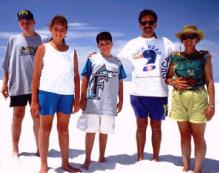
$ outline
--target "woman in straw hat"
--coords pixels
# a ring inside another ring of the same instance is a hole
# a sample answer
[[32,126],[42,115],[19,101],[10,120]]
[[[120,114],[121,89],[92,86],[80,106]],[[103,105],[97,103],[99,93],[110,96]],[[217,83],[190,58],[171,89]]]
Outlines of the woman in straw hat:
[[[204,33],[200,30],[198,30],[196,26],[192,25],[185,25],[182,32],[176,33],[176,37],[180,39],[184,46],[184,52],[176,52],[170,55],[170,64],[166,80],[166,83],[173,86],[172,100],[171,102],[172,106],[170,114],[171,118],[177,121],[181,137],[181,147],[183,163],[183,171],[189,171],[190,167],[191,144],[191,140],[192,136],[194,140],[195,152],[195,162],[194,173],[201,173],[202,164],[205,157],[206,151],[206,143],[204,137],[206,122],[210,120],[213,116],[215,111],[215,96],[214,83],[212,75],[212,71],[211,56],[207,51],[198,51],[196,48],[197,43],[204,38]],[[206,92],[205,85],[207,89]]]

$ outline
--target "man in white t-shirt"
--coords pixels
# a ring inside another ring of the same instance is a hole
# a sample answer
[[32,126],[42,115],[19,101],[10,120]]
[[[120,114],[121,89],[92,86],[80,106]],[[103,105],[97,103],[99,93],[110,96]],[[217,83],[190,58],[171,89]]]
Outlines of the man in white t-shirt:
[[132,86],[130,99],[134,112],[136,116],[137,130],[136,135],[138,155],[137,161],[144,160],[144,149],[146,138],[146,131],[148,123],[148,116],[150,119],[150,123],[152,131],[153,161],[159,161],[159,155],[161,140],[161,120],[164,120],[167,113],[167,104],[168,88],[164,81],[165,79],[168,66],[168,55],[173,49],[173,44],[166,38],[157,38],[157,37],[154,31],[157,26],[157,17],[156,13],[152,10],[145,9],[139,13],[139,26],[142,32],[142,35],[129,41],[119,53],[117,57],[123,58],[127,58],[131,61],[133,66],[132,77]]

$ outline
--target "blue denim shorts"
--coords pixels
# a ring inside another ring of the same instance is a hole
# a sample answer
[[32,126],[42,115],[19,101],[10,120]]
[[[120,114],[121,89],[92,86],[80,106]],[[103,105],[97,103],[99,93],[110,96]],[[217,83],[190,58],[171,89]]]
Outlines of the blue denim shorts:
[[137,118],[145,118],[149,117],[153,120],[164,120],[167,115],[168,111],[167,105],[168,99],[167,97],[153,97],[139,96],[135,96],[131,95],[130,98],[131,104],[135,114]]
[[58,112],[71,115],[70,114],[72,113],[72,107],[74,100],[74,95],[66,95],[58,94],[50,92],[40,90],[38,94],[39,106],[40,115],[53,115]]

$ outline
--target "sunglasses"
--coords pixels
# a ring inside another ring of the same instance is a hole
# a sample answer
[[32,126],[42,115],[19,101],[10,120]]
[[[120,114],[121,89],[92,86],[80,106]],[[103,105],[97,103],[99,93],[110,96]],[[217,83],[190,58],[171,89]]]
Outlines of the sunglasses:
[[181,40],[193,39],[198,38],[198,35],[196,34],[191,34],[187,35],[183,35],[181,36]]
[[155,21],[151,20],[147,21],[142,21],[139,23],[143,26],[147,25],[148,24],[150,26],[154,25]]

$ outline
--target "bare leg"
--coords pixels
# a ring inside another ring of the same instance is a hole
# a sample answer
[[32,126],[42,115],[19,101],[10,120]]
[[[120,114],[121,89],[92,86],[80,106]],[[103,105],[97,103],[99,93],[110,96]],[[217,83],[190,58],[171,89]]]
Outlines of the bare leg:
[[190,167],[190,163],[191,147],[191,132],[190,123],[186,121],[182,122],[178,122],[178,126],[180,131],[181,139],[181,148],[183,164],[183,171],[189,171]]
[[162,135],[161,128],[161,121],[153,120],[151,120],[150,125],[151,123],[152,137],[153,155],[153,160],[158,161],[159,161],[159,154],[161,142]]
[[106,134],[100,133],[99,136],[99,152],[100,150],[99,162],[105,162],[106,161],[105,156],[105,152],[107,141],[107,139],[108,135]]
[[85,152],[86,156],[83,166],[84,169],[88,169],[91,162],[91,154],[94,142],[95,137],[95,133],[86,133],[85,142]]
[[25,107],[23,106],[16,106],[18,107],[13,107],[13,116],[11,130],[12,128],[12,155],[14,158],[18,158],[19,154],[19,141],[21,133],[22,126],[22,122],[25,114]]
[[203,123],[198,124],[192,123],[191,124],[192,135],[194,139],[195,149],[195,166],[194,173],[201,173],[202,165],[205,158],[206,150],[206,143],[204,137],[205,129],[206,125],[207,124]]
[[80,170],[71,166],[68,159],[69,157],[69,133],[68,128],[70,117],[70,115],[68,115],[61,113],[57,113],[57,127],[59,139],[60,151],[61,149],[62,166],[61,166],[63,170],[73,173],[80,172]]
[[48,153],[49,143],[49,138],[52,126],[52,124],[54,116],[44,115],[42,116],[40,116],[40,122],[39,137],[38,142],[39,140],[39,148],[41,163],[41,167],[39,173],[47,173],[48,169],[47,157]]
[[38,113],[37,115],[33,115],[32,113],[31,117],[32,115],[33,125],[33,129],[35,138],[36,144],[37,149],[36,154],[39,155],[39,150],[38,141],[39,131],[40,119]]
[[147,118],[136,118],[137,124],[136,138],[137,144],[137,148],[138,156],[137,161],[143,160],[144,158],[144,148],[146,140],[146,131],[148,123],[148,122]]

